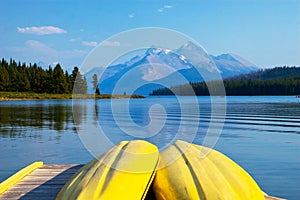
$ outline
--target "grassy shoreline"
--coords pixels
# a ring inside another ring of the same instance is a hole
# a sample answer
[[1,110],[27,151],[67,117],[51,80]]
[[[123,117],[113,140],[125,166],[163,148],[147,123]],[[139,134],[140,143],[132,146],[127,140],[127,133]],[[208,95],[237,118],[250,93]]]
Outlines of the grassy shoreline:
[[[0,92],[0,101],[15,100],[64,100],[73,99],[73,94],[56,94],[42,93],[22,92]],[[145,98],[144,96],[138,95],[125,95],[127,96],[121,95],[117,95],[103,94],[99,95],[89,94],[79,94],[81,95],[76,94],[75,96],[74,94],[75,99],[113,99],[132,98]]]

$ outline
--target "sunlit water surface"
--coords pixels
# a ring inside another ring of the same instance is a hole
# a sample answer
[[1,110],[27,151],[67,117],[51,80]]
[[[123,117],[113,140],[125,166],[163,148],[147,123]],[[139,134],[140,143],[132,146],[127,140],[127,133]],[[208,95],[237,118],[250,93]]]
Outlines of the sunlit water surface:
[[[114,144],[124,140],[145,139],[155,144],[162,150],[176,138],[183,139],[187,138],[198,144],[202,144],[207,132],[208,126],[211,119],[210,97],[198,97],[197,105],[188,97],[184,97],[181,103],[174,97],[151,97],[144,99],[136,99],[130,100],[129,109],[130,117],[120,111],[111,112],[111,100],[84,100],[76,104],[75,125],[72,109],[72,101],[68,100],[15,101],[0,101],[0,181],[4,180],[18,170],[34,161],[42,161],[53,164],[85,163],[94,158],[85,147],[81,140],[87,124],[90,124],[89,128],[96,129],[100,126],[108,140]],[[289,97],[227,97],[227,110],[225,123],[221,134],[214,148],[227,155],[249,172],[264,191],[275,196],[296,200],[300,198],[300,99],[291,96]],[[160,109],[151,111],[152,116],[159,122],[165,120],[164,127],[155,134],[147,136],[144,132],[139,133],[133,124],[138,126],[145,127],[150,123],[149,108],[156,103],[165,108],[163,113]],[[114,105],[125,106],[125,100],[114,100]],[[99,152],[105,151],[100,140],[99,145]],[[119,124],[117,125],[112,114],[118,118]],[[200,113],[196,113],[196,107],[200,107]],[[188,112],[181,113],[183,106]],[[87,129],[85,134],[92,134]],[[82,131],[77,133],[76,128]],[[196,135],[191,134],[195,130]]]

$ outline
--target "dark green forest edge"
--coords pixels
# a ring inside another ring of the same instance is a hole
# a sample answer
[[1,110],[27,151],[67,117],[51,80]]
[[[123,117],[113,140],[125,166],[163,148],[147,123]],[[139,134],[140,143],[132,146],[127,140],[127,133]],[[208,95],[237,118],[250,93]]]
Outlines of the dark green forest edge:
[[[290,67],[284,66],[282,67],[277,67],[270,69],[261,70],[247,74],[228,78],[223,81],[227,96],[241,96],[264,95],[300,95],[300,67]],[[150,95],[174,95],[174,93],[177,95],[191,95],[188,88],[192,87],[194,91],[197,96],[203,96],[210,95],[207,86],[205,82],[195,82],[188,84],[154,90]],[[214,83],[212,80],[212,85]]]
[[[74,90],[76,94],[75,98],[81,98],[90,99],[94,98],[98,99],[121,98],[143,98],[143,96],[135,95],[128,96],[126,95],[118,95],[100,94],[100,91],[98,87],[98,79],[95,73],[92,81],[95,93],[96,94],[87,94],[88,89],[86,77],[82,75],[77,67],[74,68],[71,74],[63,70],[60,64],[57,64],[54,69],[50,66],[46,70],[36,64],[29,64],[18,62],[12,59],[8,62],[3,58],[0,64],[0,100],[13,99],[72,99]],[[73,87],[76,80],[75,88]]]

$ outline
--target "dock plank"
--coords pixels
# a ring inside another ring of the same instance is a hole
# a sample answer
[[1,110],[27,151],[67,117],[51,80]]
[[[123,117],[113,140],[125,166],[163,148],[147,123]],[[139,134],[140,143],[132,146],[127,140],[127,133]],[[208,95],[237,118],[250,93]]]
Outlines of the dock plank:
[[15,200],[19,199],[26,200],[28,199],[33,200],[37,199],[54,200],[61,189],[65,184],[83,165],[73,164],[68,165],[64,164],[64,165],[51,164],[51,165],[47,164],[37,169],[30,174],[24,178],[19,182],[0,195],[0,200]]

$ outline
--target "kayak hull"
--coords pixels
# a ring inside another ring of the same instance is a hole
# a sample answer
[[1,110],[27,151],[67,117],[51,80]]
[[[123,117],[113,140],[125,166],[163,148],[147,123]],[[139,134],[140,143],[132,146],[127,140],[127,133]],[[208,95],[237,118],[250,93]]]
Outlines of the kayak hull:
[[219,152],[205,147],[181,141],[177,141],[160,153],[160,165],[153,183],[153,189],[157,200],[165,200],[169,199],[180,200],[196,200],[200,199],[217,200],[254,200],[264,200],[264,194],[256,183],[248,173],[227,157]]
[[144,199],[150,186],[155,174],[156,168],[158,166],[159,154],[157,147],[145,141],[139,140],[134,141],[124,141],[114,147],[106,153],[98,158],[91,161],[75,174],[66,184],[59,193],[56,200],[71,199],[99,199],[103,200],[120,199],[136,200]]

